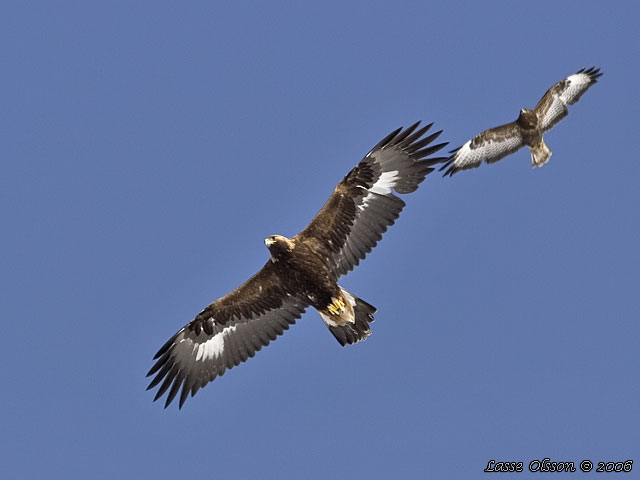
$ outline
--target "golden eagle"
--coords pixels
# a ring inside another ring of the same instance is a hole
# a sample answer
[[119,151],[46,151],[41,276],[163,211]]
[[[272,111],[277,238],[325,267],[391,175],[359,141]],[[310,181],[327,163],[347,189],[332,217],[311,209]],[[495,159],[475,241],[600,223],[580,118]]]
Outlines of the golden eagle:
[[165,408],[171,403],[181,389],[179,403],[180,409],[188,397],[229,369],[245,361],[277,337],[300,317],[308,306],[313,306],[341,345],[352,344],[365,339],[370,333],[369,323],[373,321],[376,308],[338,285],[338,279],[356,266],[377,243],[389,226],[394,223],[405,205],[404,201],[395,195],[414,192],[435,164],[445,161],[446,157],[426,158],[447,144],[430,145],[442,131],[424,136],[433,124],[418,128],[419,122],[406,129],[399,128],[380,141],[342,180],[322,208],[307,227],[291,239],[276,234],[264,239],[271,256],[262,269],[238,288],[209,305],[165,343],[155,355],[156,362],[146,376],[155,375],[147,389],[160,385],[154,401],[168,391]]
[[549,159],[551,155],[551,151],[542,139],[542,134],[549,130],[561,120],[568,115],[567,105],[571,105],[577,102],[580,98],[597,80],[602,74],[599,69],[592,67],[585,70],[585,68],[557,83],[548,90],[533,110],[521,108],[519,117],[516,121],[487,130],[482,132],[454,151],[440,170],[447,169],[444,174],[451,176],[458,171],[479,167],[482,162],[493,163],[515,152],[526,145],[530,148],[532,167],[544,165]]

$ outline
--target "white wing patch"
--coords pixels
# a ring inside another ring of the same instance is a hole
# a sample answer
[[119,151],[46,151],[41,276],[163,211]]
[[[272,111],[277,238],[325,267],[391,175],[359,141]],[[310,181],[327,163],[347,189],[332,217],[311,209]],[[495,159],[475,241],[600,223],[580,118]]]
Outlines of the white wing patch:
[[378,179],[374,184],[369,190],[371,192],[382,195],[388,195],[392,193],[392,190],[396,185],[398,178],[398,173],[397,169],[392,171],[387,171],[382,173]]
[[[237,325],[232,326],[226,327],[221,331],[205,342],[196,346],[197,349],[195,361],[204,361],[222,356],[224,352],[224,338],[235,332]],[[191,342],[191,340],[185,340],[182,341],[185,341]]]

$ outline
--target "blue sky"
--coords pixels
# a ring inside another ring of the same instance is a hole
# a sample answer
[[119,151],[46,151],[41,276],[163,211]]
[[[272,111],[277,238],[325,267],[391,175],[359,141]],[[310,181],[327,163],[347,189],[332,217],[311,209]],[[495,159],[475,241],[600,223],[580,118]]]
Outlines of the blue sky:
[[[0,209],[1,218],[0,293],[3,320],[3,384],[0,399],[1,478],[171,478],[192,476],[218,478],[476,478],[491,459],[529,462],[537,458],[573,461],[640,461],[638,266],[640,237],[640,165],[634,152],[640,103],[634,90],[640,74],[637,2],[471,2],[251,2],[4,2],[0,8],[2,75]],[[549,164],[533,171],[526,149],[497,164],[445,178],[431,174],[417,192],[405,198],[408,207],[371,255],[340,283],[379,309],[368,341],[345,349],[339,346],[314,311],[257,356],[200,391],[181,411],[152,403],[145,376],[155,351],[207,304],[236,287],[267,261],[263,238],[274,233],[292,236],[307,224],[345,173],[389,131],[417,120],[433,121],[453,149],[483,129],[513,120],[521,107],[533,107],[549,86],[582,67],[601,66],[604,76],[545,138],[553,153]]]

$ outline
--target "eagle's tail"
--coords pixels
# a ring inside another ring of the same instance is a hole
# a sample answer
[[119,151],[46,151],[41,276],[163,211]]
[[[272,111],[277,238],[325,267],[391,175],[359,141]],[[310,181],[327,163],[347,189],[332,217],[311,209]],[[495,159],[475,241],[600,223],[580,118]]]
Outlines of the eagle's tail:
[[374,321],[374,314],[377,309],[341,287],[340,298],[334,299],[332,304],[326,309],[319,311],[324,322],[334,336],[342,346],[364,340],[372,333],[368,324]]
[[532,166],[533,168],[541,166],[548,162],[552,154],[551,150],[549,148],[544,141],[545,140],[540,139],[540,141],[536,146],[530,147]]

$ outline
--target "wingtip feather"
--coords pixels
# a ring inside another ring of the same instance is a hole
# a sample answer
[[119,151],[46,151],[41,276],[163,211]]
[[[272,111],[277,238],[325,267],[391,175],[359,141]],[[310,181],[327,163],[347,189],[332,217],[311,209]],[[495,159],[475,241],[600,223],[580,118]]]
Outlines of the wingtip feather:
[[589,76],[592,80],[594,83],[598,81],[596,80],[604,74],[600,71],[601,69],[594,66],[592,66],[588,68],[582,68],[575,74],[585,74]]

